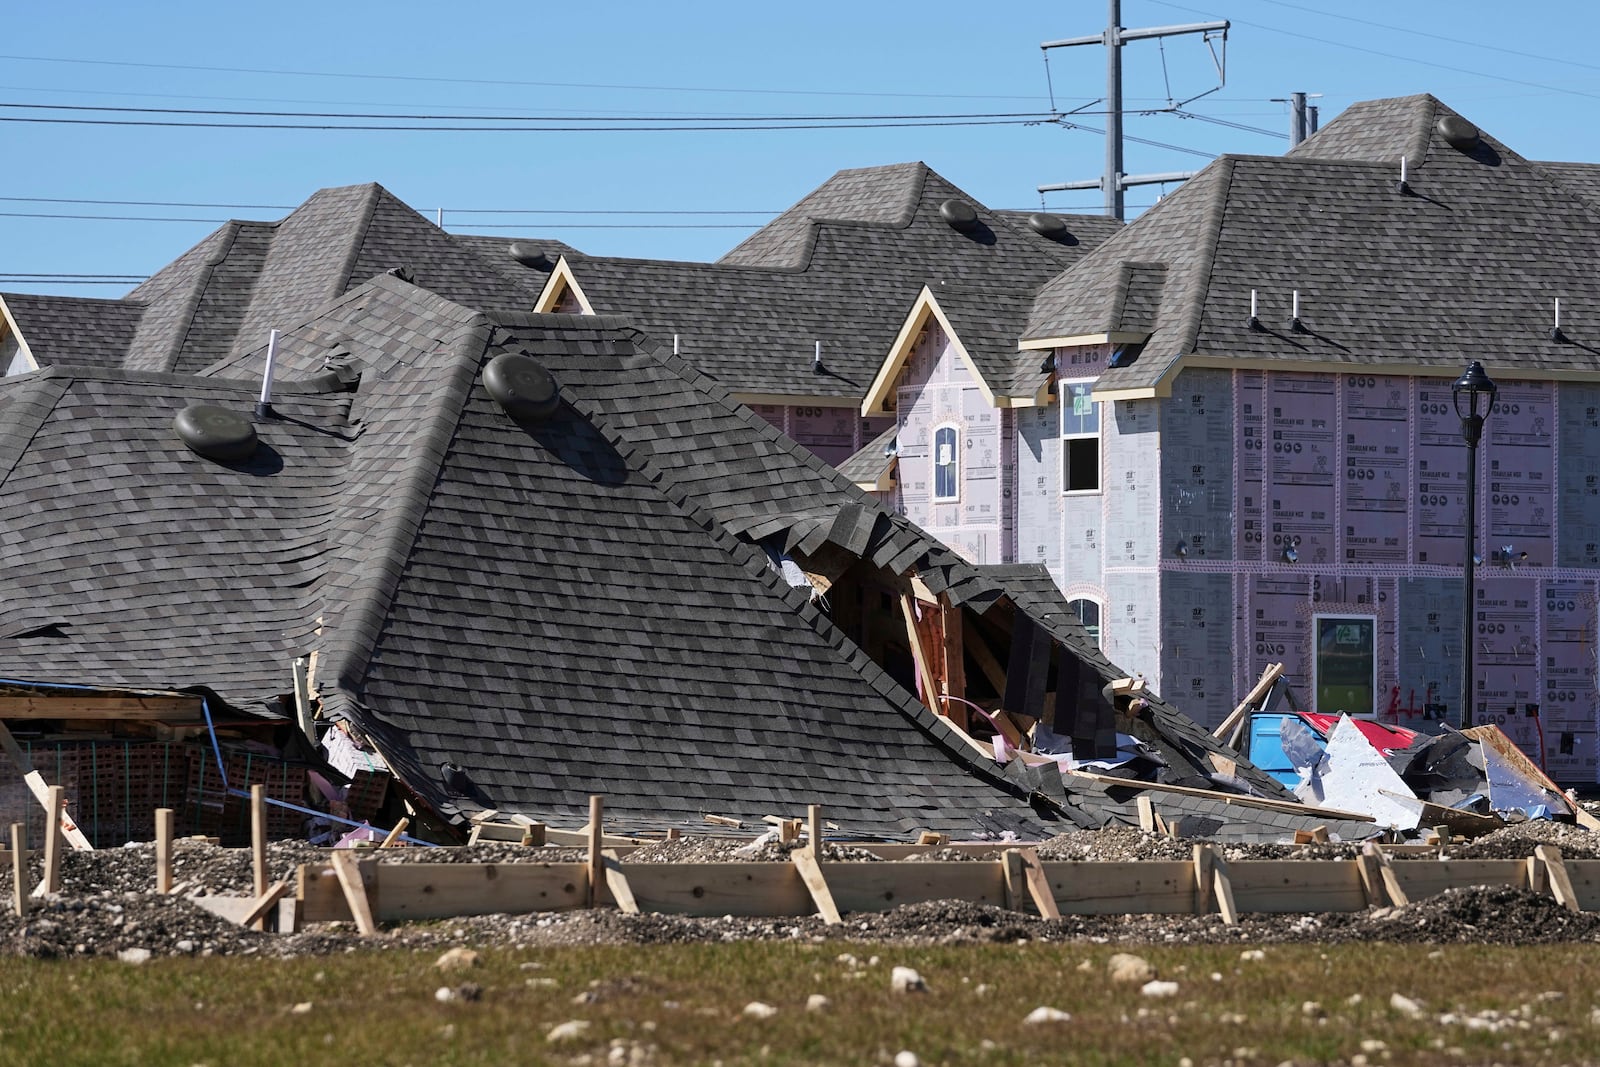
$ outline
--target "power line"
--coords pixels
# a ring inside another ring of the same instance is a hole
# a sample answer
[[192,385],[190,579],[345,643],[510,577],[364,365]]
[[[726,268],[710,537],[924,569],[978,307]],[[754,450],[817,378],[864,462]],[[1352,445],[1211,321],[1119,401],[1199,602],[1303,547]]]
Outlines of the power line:
[[1032,112],[983,113],[770,115],[614,116],[592,114],[569,116],[546,114],[524,115],[487,115],[455,112],[425,113],[320,112],[142,107],[0,102],[2,108],[30,110],[183,116],[362,120],[545,122],[588,122],[611,123],[645,122],[674,123],[703,122],[807,122],[995,119],[1046,119],[1050,113]]
[[[547,221],[535,223],[473,223],[473,229],[527,229],[534,225],[547,230],[624,228],[631,229],[732,229],[751,230],[759,228],[760,223],[667,223],[637,222],[611,224],[576,222]],[[184,223],[220,225],[234,220],[223,218],[156,216],[142,216],[0,211],[0,218],[42,219],[47,220],[139,222],[156,223]],[[591,212],[595,214],[621,214],[618,212]]]
[[732,88],[604,83],[586,83],[456,78],[434,76],[385,74],[169,64],[62,57],[0,55],[0,60],[199,72],[385,81],[392,81],[493,86],[497,87],[516,86],[546,88],[566,88],[751,95],[771,95],[945,99],[1036,99],[1031,96],[1013,96],[875,91]]
[[[749,215],[774,216],[780,212],[769,210],[606,209],[563,209],[457,208],[446,205],[441,209],[452,214],[553,215],[589,215],[593,214],[663,216],[726,216]],[[131,206],[181,208],[215,208],[220,209],[293,211],[298,205],[240,204],[234,203],[148,201],[47,197],[0,196],[0,202],[37,203],[97,206]]]
[[1047,115],[1029,119],[930,121],[807,122],[803,123],[777,121],[766,124],[705,125],[565,126],[518,125],[514,126],[381,125],[316,123],[214,122],[162,120],[56,118],[37,116],[0,116],[0,122],[32,124],[193,129],[296,130],[347,132],[497,132],[523,133],[536,132],[712,132],[876,129],[1038,125],[1050,120]]

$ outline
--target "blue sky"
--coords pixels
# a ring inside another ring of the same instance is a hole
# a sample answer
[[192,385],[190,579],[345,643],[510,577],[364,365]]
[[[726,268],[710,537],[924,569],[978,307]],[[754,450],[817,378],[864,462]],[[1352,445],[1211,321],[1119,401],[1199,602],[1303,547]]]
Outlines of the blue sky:
[[[1047,114],[1084,109],[1073,121],[1101,128],[1105,49],[1085,47],[1051,51],[1048,78],[1039,43],[1103,30],[1104,2],[759,3],[322,3],[287,0],[268,7],[210,3],[17,5],[0,47],[0,118],[303,122],[293,119],[40,110],[40,106],[589,118]],[[841,168],[921,159],[990,207],[1038,208],[1037,184],[1099,177],[1104,139],[1085,129],[1009,124],[822,130],[666,132],[354,132],[0,123],[7,178],[0,195],[0,288],[115,297],[128,287],[18,283],[20,273],[149,275],[230,217],[274,219],[321,187],[376,180],[453,231],[553,236],[595,254],[710,260]],[[1318,93],[1324,125],[1354,101],[1429,91],[1529,158],[1600,161],[1600,60],[1592,56],[1600,5],[1558,2],[1522,8],[1480,0],[1412,5],[1346,2],[1320,12],[1307,0],[1122,0],[1125,28],[1229,19],[1225,86],[1171,114],[1129,115],[1127,133],[1160,145],[1128,144],[1128,173],[1196,170],[1221,152],[1280,154],[1287,146],[1289,92]],[[1125,108],[1160,109],[1218,86],[1214,54],[1197,35],[1131,43],[1124,51]],[[1052,210],[1098,212],[1098,193],[1051,193],[1044,201]],[[127,216],[198,221],[24,218],[17,214]],[[1158,187],[1129,190],[1130,208],[1151,203]],[[42,200],[149,201],[151,205],[51,203]]]

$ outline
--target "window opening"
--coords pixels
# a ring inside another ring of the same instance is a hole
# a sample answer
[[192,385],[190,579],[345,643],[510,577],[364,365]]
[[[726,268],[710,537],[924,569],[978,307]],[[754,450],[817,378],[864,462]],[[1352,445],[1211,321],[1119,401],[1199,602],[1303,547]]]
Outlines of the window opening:
[[1377,708],[1376,618],[1370,616],[1336,616],[1318,615],[1314,617],[1316,640],[1313,681],[1316,709],[1320,713],[1333,714],[1372,715]]
[[959,430],[953,426],[941,426],[935,430],[933,456],[934,472],[934,487],[933,500],[938,501],[953,501],[959,498]]
[[1091,399],[1093,383],[1089,381],[1062,383],[1060,392],[1063,476],[1063,491],[1070,493],[1100,491],[1100,404]]

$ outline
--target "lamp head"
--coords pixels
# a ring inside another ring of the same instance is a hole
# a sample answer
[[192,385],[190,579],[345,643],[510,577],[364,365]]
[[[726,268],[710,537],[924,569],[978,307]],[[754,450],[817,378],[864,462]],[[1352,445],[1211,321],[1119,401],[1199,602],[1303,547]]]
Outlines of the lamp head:
[[1493,410],[1498,388],[1486,373],[1479,361],[1473,360],[1464,372],[1451,386],[1456,414],[1462,419],[1487,417]]

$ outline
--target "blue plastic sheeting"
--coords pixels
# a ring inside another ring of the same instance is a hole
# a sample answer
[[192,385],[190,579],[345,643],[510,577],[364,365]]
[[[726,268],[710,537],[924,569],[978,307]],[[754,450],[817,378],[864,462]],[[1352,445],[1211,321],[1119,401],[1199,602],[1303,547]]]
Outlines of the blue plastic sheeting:
[[1281,736],[1283,722],[1296,717],[1292,713],[1280,714],[1256,714],[1249,719],[1248,744],[1248,755],[1251,763],[1292,790],[1300,784],[1300,776],[1284,749]]

